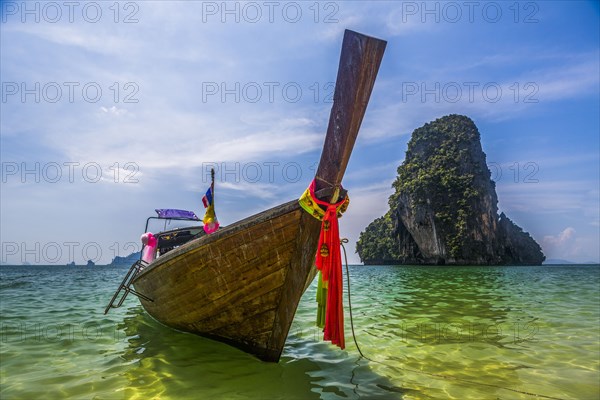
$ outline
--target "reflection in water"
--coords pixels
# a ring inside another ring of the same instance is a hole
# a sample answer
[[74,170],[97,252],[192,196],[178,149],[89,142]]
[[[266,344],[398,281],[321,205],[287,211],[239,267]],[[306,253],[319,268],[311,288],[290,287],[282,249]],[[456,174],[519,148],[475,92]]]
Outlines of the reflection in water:
[[534,338],[536,329],[535,325],[536,317],[521,310],[521,306],[507,290],[507,285],[515,285],[506,281],[506,275],[502,271],[467,268],[462,271],[445,267],[405,267],[395,272],[391,266],[388,271],[379,271],[371,274],[367,271],[360,271],[361,279],[366,279],[368,288],[362,301],[356,301],[357,305],[368,311],[361,320],[360,313],[356,318],[372,328],[365,333],[379,337],[384,336],[412,345],[423,344],[482,343],[503,347],[521,341]]
[[349,311],[346,306],[346,351],[321,341],[322,333],[313,325],[316,316],[315,285],[310,287],[300,303],[279,364],[264,363],[230,346],[166,328],[147,315],[134,297],[128,298],[123,307],[103,316],[104,307],[126,271],[114,268],[73,268],[47,267],[0,267],[0,399],[27,399],[31,398],[164,399],[379,399],[532,399],[522,391],[569,400],[599,398],[600,340],[598,329],[600,325],[600,267],[424,267],[350,267],[355,331],[363,353],[371,360],[361,358],[350,336]]
[[388,380],[373,373],[365,362],[357,363],[355,358],[342,356],[331,350],[330,345],[318,342],[297,331],[290,334],[284,355],[278,364],[266,363],[230,346],[191,334],[176,332],[155,321],[140,306],[129,309],[120,328],[125,336],[128,344],[121,357],[130,365],[125,374],[129,382],[125,391],[126,398],[197,398],[200,392],[203,398],[218,399],[281,398],[314,399],[334,397],[351,398],[367,395],[372,398],[400,398]]
[[[371,356],[378,362],[373,365],[375,371],[391,378],[401,379],[406,388],[428,388],[427,392],[447,399],[450,393],[457,398],[489,398],[493,394],[499,397],[531,398],[520,389],[544,375],[546,365],[541,365],[538,352],[540,340],[553,340],[551,330],[557,329],[541,320],[549,311],[544,301],[558,282],[550,282],[547,287],[537,287],[537,270],[530,268],[507,267],[499,268],[471,267],[374,267],[351,270],[351,281],[362,283],[353,289],[354,316],[359,343],[367,357]],[[556,398],[556,390],[546,383],[540,387],[534,386],[536,393]],[[407,398],[426,398],[421,396],[406,395]],[[563,393],[561,397],[572,398]]]

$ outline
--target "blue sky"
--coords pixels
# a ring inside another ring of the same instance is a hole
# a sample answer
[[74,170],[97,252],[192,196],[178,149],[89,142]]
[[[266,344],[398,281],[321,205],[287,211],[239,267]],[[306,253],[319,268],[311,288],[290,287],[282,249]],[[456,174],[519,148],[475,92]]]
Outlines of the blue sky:
[[69,261],[107,263],[137,247],[145,219],[157,208],[183,208],[203,214],[201,198],[208,185],[207,170],[217,164],[216,213],[223,225],[300,196],[312,178],[326,130],[343,31],[348,28],[388,40],[388,47],[344,182],[351,195],[351,207],[341,221],[341,234],[351,239],[351,261],[358,262],[353,245],[365,226],[388,210],[387,199],[412,131],[433,119],[455,112],[472,117],[481,132],[483,148],[496,183],[500,209],[539,242],[547,256],[580,262],[599,261],[600,81],[599,2],[570,1],[496,2],[325,1],[321,2],[168,2],[164,1],[104,2],[1,2],[0,44],[2,93],[0,117],[2,176],[0,200],[2,263],[63,264]]

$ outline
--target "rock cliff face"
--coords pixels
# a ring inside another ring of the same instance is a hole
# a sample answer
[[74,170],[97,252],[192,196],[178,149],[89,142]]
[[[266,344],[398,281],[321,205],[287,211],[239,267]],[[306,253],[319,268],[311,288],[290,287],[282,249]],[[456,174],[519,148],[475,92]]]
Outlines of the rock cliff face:
[[412,264],[503,265],[541,264],[545,258],[535,240],[504,215],[498,216],[497,195],[480,141],[480,135],[473,121],[464,116],[450,115],[427,124],[415,130],[409,142],[405,160],[398,170],[398,177],[393,184],[395,192],[389,199],[390,210],[385,216],[373,221],[361,235],[356,247],[361,259],[365,264],[395,263]]

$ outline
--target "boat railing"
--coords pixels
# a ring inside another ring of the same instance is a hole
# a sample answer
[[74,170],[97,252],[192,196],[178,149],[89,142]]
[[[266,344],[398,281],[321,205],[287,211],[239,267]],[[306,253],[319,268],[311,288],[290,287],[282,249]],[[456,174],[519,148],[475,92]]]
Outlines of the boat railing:
[[[134,262],[123,279],[121,283],[113,295],[109,303],[105,309],[103,314],[107,314],[111,308],[117,308],[121,307],[129,293],[147,301],[154,302],[151,298],[135,290],[132,286],[135,277],[145,268],[150,264],[142,259],[142,256],[145,245],[143,245],[140,254],[140,259]],[[194,229],[191,227],[186,228],[181,228],[170,231],[158,233],[159,243],[158,250],[160,248],[162,255],[171,249],[197,237],[186,231]],[[159,220],[164,221],[164,229],[166,230],[167,224],[173,221],[178,221],[201,222],[193,213],[187,212],[194,217],[160,217],[147,217],[144,233],[148,231],[148,227],[151,220]],[[185,233],[189,235],[182,235],[171,243],[162,244],[161,242],[165,241],[161,234],[172,233],[176,236],[178,232]],[[186,213],[186,211],[176,210],[175,211]],[[162,248],[168,246],[170,248]]]
[[[131,287],[133,281],[136,276],[141,270],[149,265],[149,264],[142,260],[136,260],[130,268],[116,291],[104,311],[104,314],[107,314],[111,308],[117,308],[121,307],[126,297],[130,293],[147,301],[153,302],[153,300],[147,296],[137,291]],[[115,303],[120,294],[121,297],[115,305]]]

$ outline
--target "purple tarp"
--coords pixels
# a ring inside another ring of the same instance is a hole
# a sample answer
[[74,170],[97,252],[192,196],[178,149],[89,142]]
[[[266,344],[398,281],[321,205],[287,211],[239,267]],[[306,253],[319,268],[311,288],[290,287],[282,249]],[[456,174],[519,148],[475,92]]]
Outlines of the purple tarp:
[[180,218],[194,220],[199,220],[195,213],[191,211],[182,210],[174,209],[154,209],[157,213],[159,218]]

